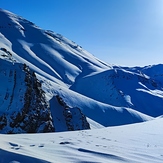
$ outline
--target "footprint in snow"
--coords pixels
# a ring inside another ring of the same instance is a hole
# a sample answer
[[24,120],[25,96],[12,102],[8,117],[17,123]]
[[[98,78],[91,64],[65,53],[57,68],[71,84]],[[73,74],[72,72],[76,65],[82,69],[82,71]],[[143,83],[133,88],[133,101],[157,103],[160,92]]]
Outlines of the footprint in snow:
[[66,142],[60,142],[59,144],[63,145],[70,144],[74,144],[72,142],[64,141]]
[[20,147],[22,147],[17,144],[9,142],[9,143],[11,147],[11,149],[15,149],[16,150],[20,149]]
[[20,146],[17,144],[9,142],[10,145],[14,147]]
[[44,147],[44,144],[41,144],[37,147]]
[[102,139],[104,140],[111,141],[111,139],[103,138]]

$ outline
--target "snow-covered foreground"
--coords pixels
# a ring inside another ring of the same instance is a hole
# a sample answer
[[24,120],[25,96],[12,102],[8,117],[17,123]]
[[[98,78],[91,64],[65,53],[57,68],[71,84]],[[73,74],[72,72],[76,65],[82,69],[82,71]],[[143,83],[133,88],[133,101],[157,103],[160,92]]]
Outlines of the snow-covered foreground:
[[142,123],[113,127],[104,128],[100,129],[88,130],[69,132],[56,133],[38,134],[30,134],[8,135],[0,135],[0,142],[1,146],[0,153],[0,163],[6,163],[10,162],[15,163],[42,163],[40,162],[66,163],[70,162],[77,163],[110,163],[114,162],[118,163],[122,162],[137,163],[145,163],[149,162],[154,163],[163,163],[163,140],[162,142],[163,133],[162,126],[163,122],[163,118],[157,118],[157,119],[150,121]]

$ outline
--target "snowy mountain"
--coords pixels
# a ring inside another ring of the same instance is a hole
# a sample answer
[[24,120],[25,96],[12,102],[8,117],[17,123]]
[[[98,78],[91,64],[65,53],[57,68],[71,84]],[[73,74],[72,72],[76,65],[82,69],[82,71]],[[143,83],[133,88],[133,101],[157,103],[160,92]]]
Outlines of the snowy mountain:
[[[73,90],[88,97],[92,98],[103,103],[108,104],[119,107],[127,107],[145,114],[149,115],[153,117],[156,117],[163,114],[163,86],[161,82],[162,81],[163,77],[160,81],[155,78],[152,76],[148,76],[142,72],[138,73],[134,73],[121,68],[115,68],[109,70],[91,75],[86,76],[83,78],[74,83],[71,88]],[[87,90],[89,89],[90,91]]]
[[[154,118],[163,114],[163,82],[161,65],[141,68],[113,67],[101,61],[86,51],[80,46],[64,37],[51,31],[41,29],[31,22],[6,10],[0,9],[0,46],[1,76],[2,88],[0,93],[1,109],[1,119],[10,116],[0,126],[2,133],[39,132],[60,131],[84,129],[94,128],[96,126],[113,126],[141,122],[154,119]],[[37,122],[40,121],[39,124],[31,122],[35,124],[35,129],[30,130],[22,130],[21,122],[25,124],[30,122],[22,122],[25,120],[30,121],[29,116]],[[23,109],[29,100],[28,109]],[[13,120],[17,121],[13,125],[9,125]],[[26,99],[27,93],[30,98]],[[47,116],[40,120],[43,115]],[[18,118],[19,113],[22,118]],[[61,99],[62,105],[58,99]],[[27,68],[23,68],[24,64]]]
[[[64,162],[85,163],[108,163],[113,162],[117,163],[126,162],[130,163],[163,162],[163,148],[162,139],[163,133],[161,129],[163,121],[163,64],[143,67],[135,67],[131,68],[127,67],[112,66],[98,59],[75,43],[60,35],[48,30],[41,29],[31,22],[6,10],[0,9],[0,115],[0,163],[23,163],[30,162],[38,163],[45,162],[60,163]],[[4,133],[25,133],[23,134],[7,135]]]

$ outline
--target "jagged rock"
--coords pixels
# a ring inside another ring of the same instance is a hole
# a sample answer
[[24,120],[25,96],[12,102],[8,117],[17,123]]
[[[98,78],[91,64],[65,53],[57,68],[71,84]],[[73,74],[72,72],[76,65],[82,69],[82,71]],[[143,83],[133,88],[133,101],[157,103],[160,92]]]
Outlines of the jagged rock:
[[76,107],[72,107],[68,106],[62,98],[58,95],[57,95],[51,99],[50,103],[51,107],[50,106],[53,119],[53,124],[55,127],[56,131],[72,131],[77,130],[90,129],[90,126],[88,122],[87,121],[86,117],[82,112],[80,108]]
[[3,78],[4,82],[6,82],[5,88],[1,88],[0,95],[0,133],[32,133],[48,132],[61,131],[70,131],[86,129],[90,129],[89,123],[87,121],[85,115],[81,112],[80,108],[68,106],[64,101],[59,95],[53,98],[56,105],[54,108],[54,105],[50,106],[48,101],[46,100],[44,91],[42,90],[42,86],[40,82],[37,78],[34,72],[25,64],[21,64],[17,63],[13,64],[11,63],[13,62],[0,59],[0,65],[4,65],[0,67],[0,78]]
[[[0,99],[1,104],[0,109],[0,133],[30,133],[47,132],[51,132],[55,131],[53,126],[49,103],[47,102],[45,97],[44,92],[41,87],[41,84],[36,77],[35,73],[30,70],[28,66],[20,64],[13,64],[4,60],[0,60],[2,66],[0,68],[0,72],[1,77],[5,78],[6,84],[6,88],[0,88],[3,90],[0,94],[1,98]],[[6,91],[5,95],[3,96],[2,92]]]

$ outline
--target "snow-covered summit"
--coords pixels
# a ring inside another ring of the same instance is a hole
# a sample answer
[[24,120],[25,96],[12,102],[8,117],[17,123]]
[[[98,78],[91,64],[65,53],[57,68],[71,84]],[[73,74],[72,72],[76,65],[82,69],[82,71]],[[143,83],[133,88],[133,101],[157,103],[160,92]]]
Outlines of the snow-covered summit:
[[62,82],[66,84],[71,85],[75,81],[76,77],[80,75],[84,75],[98,70],[110,68],[107,64],[103,63],[75,43],[67,39],[60,35],[48,30],[43,30],[36,26],[32,23],[14,14],[7,11],[0,9],[0,33],[1,31],[0,38],[1,42],[0,46],[6,49],[11,52],[13,56],[18,62],[25,63],[30,66],[33,70],[42,75],[56,82]]

